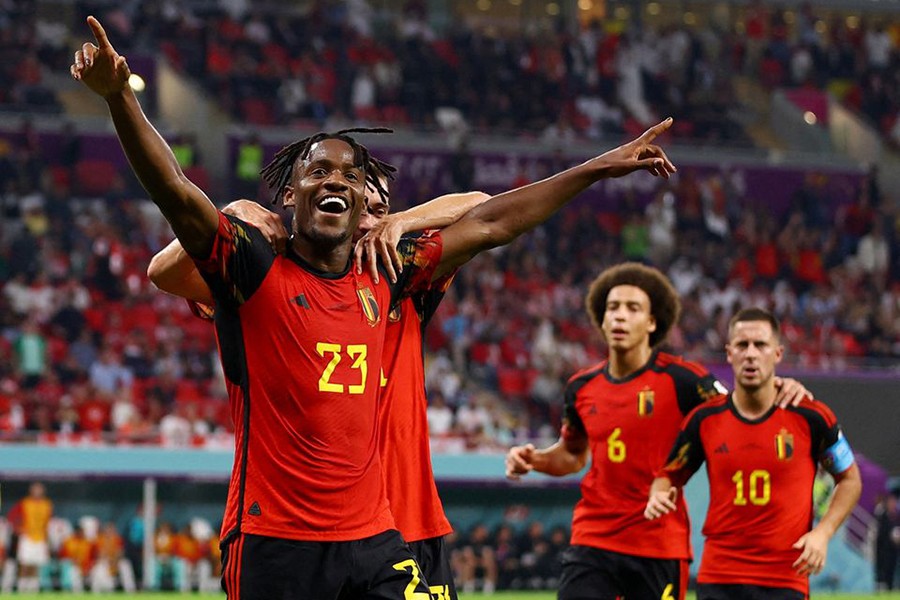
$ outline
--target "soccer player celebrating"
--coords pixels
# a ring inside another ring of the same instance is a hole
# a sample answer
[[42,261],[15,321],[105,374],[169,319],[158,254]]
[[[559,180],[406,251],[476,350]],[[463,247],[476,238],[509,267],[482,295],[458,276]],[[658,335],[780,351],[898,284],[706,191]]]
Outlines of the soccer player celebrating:
[[[380,430],[379,441],[382,463],[390,466],[385,472],[387,495],[398,530],[412,549],[431,592],[438,600],[455,600],[457,596],[449,556],[443,537],[452,531],[439,498],[431,466],[422,350],[424,329],[433,315],[452,279],[451,273],[425,291],[414,293],[389,314],[383,357],[382,393],[378,417]],[[395,277],[393,266],[402,262],[393,252],[401,235],[419,229],[444,228],[489,197],[481,192],[448,194],[403,212],[388,216],[390,208],[389,181],[381,178],[383,193],[369,185],[366,190],[366,210],[360,219],[354,241],[358,241],[371,231],[373,235],[357,245],[360,267],[364,245],[369,246],[369,256],[374,256],[377,248],[393,257],[385,262],[388,277]],[[214,302],[211,291],[177,239],[151,259],[148,276],[161,290],[192,300],[192,310],[202,316],[211,315]],[[253,201],[239,200],[226,207],[222,212],[234,214],[262,231],[275,249],[283,249],[286,234],[280,217]]]
[[366,182],[382,187],[378,175],[391,173],[386,166],[370,158],[366,148],[347,135],[321,133],[283,148],[263,173],[283,205],[293,210],[292,237],[285,256],[275,255],[261,231],[217,210],[207,196],[183,174],[170,148],[146,118],[128,82],[130,72],[126,60],[115,51],[99,21],[87,17],[97,44],[87,43],[76,53],[70,73],[106,101],[120,142],[136,174],[213,291],[217,337],[235,425],[235,457],[223,524],[223,582],[230,598],[401,598],[430,593],[413,555],[396,530],[387,500],[378,445],[377,412],[387,314],[405,297],[436,282],[481,251],[507,243],[541,223],[597,180],[643,170],[667,178],[675,169],[654,139],[671,126],[671,118],[653,127],[638,138],[548,179],[493,197],[443,231],[404,241],[397,253],[402,261],[397,282],[376,281],[370,272],[351,270],[352,237],[363,211]]
[[[854,457],[832,411],[820,401],[807,400],[785,410],[776,410],[775,369],[783,357],[779,321],[766,310],[751,308],[740,311],[730,320],[726,352],[735,376],[735,391],[697,408],[685,419],[666,465],[652,484],[645,512],[648,522],[665,522],[676,508],[678,490],[706,460],[710,489],[710,505],[703,531],[706,540],[698,578],[698,600],[801,600],[809,596],[809,575],[820,573],[825,563],[828,543],[855,506],[861,494],[861,479]],[[820,462],[837,481],[827,513],[813,529],[812,491],[817,467]]]
[[[537,450],[530,444],[511,448],[506,459],[506,477],[517,479],[533,470],[558,477],[581,471],[591,457],[591,467],[581,483],[582,497],[574,509],[571,545],[564,553],[558,597],[563,600],[579,598],[645,600],[672,600],[684,598],[691,555],[688,514],[683,499],[676,499],[670,520],[650,522],[642,518],[650,483],[677,435],[679,423],[691,410],[725,390],[704,367],[658,350],[680,313],[680,301],[670,281],[658,270],[638,263],[624,263],[607,269],[592,284],[586,297],[586,311],[609,345],[609,359],[572,376],[566,388],[561,439],[549,448]],[[781,389],[783,401],[798,402],[807,390],[787,379]]]

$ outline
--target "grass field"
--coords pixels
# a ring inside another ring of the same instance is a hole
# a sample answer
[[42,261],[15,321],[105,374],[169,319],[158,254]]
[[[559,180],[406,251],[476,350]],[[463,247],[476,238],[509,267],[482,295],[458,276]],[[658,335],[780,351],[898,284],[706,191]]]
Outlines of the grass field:
[[[170,592],[151,593],[131,595],[127,594],[105,594],[99,597],[104,599],[129,598],[138,597],[142,600],[224,600],[224,595],[214,595],[190,593],[186,594]],[[498,592],[490,596],[485,596],[481,594],[465,594],[460,596],[460,600],[482,600],[486,599],[509,600],[556,600],[555,592]],[[811,595],[813,599],[844,600],[900,600],[900,591],[889,594],[870,595],[864,594],[834,594],[824,592]],[[64,598],[71,599],[77,597],[70,593],[43,593],[23,595],[15,594],[4,596],[12,600],[48,600],[58,598]],[[688,593],[688,600],[694,600],[694,594]]]

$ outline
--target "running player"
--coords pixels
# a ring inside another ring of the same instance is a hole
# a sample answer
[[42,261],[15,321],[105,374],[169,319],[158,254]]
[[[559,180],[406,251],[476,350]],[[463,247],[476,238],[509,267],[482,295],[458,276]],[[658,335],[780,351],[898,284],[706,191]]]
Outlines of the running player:
[[[710,505],[703,531],[706,540],[698,578],[698,600],[803,600],[809,596],[809,576],[821,572],[826,560],[828,543],[855,506],[861,494],[861,478],[851,450],[831,410],[821,402],[810,399],[781,411],[776,408],[775,369],[783,356],[778,319],[765,310],[754,308],[741,310],[731,319],[726,352],[735,376],[735,391],[695,409],[684,421],[666,465],[653,482],[644,515],[653,522],[664,523],[671,517],[659,518],[676,509],[678,491],[705,460],[710,486]],[[813,482],[820,462],[837,480],[826,514],[813,528]]]
[[[581,483],[582,497],[574,509],[571,545],[565,552],[558,596],[561,600],[580,598],[641,600],[684,599],[691,555],[688,514],[684,503],[679,498],[673,516],[666,522],[649,522],[642,518],[649,485],[677,435],[679,422],[695,407],[725,390],[703,366],[657,350],[679,317],[680,301],[669,280],[659,270],[637,263],[625,263],[607,269],[591,284],[586,301],[587,312],[609,346],[609,359],[572,376],[565,391],[565,408],[560,440],[549,448],[537,450],[530,444],[512,448],[507,455],[507,476],[514,480],[533,470],[559,477],[580,471],[591,457],[591,467]],[[786,391],[794,402],[806,392],[792,381]]]

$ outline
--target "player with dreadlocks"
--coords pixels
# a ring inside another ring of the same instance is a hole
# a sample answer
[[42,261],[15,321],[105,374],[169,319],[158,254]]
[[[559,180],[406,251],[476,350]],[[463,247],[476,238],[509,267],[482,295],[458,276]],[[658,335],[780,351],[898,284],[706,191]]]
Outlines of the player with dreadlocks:
[[293,235],[285,256],[277,256],[257,229],[218,211],[205,194],[184,176],[170,148],[146,118],[128,82],[130,72],[125,58],[117,54],[97,19],[87,18],[98,45],[87,43],[76,54],[70,73],[105,100],[124,151],[142,183],[213,291],[218,342],[235,424],[235,458],[223,525],[224,584],[230,598],[406,598],[429,593],[414,557],[397,532],[387,502],[377,441],[376,415],[387,311],[403,298],[442,279],[478,252],[507,243],[543,222],[583,190],[601,178],[623,176],[640,169],[666,178],[676,169],[653,140],[673,123],[669,118],[632,141],[545,180],[493,197],[441,232],[400,243],[400,276],[391,283],[350,267],[353,234],[363,211],[368,162],[357,143],[326,134],[297,156],[281,191],[282,204],[294,211]]
[[[398,529],[415,554],[417,561],[433,595],[444,600],[456,600],[457,596],[448,550],[443,537],[453,530],[443,510],[431,467],[422,348],[425,329],[453,278],[452,273],[425,290],[405,299],[389,313],[384,349],[382,386],[378,420],[380,430],[379,447],[383,464],[391,466],[384,471],[388,500]],[[400,235],[416,228],[441,228],[450,225],[475,206],[490,198],[481,192],[448,194],[404,212],[388,216],[390,197],[383,195],[369,180],[366,191],[367,206],[354,235],[354,242],[379,225]],[[194,313],[207,318],[214,313],[212,293],[177,239],[152,258],[148,272],[149,278],[162,290],[189,299]],[[275,247],[282,247],[287,236],[281,217],[248,200],[239,200],[225,208],[262,231]],[[384,190],[388,190],[388,173],[382,170],[379,177]],[[391,271],[392,264],[387,260],[384,265]],[[395,236],[388,245],[397,244]],[[304,139],[296,147],[303,147]]]

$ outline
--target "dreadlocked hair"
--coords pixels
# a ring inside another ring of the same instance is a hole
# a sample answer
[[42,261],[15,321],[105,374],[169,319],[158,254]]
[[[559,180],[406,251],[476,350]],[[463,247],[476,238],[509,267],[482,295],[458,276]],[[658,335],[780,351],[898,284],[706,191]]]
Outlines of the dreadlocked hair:
[[382,179],[393,180],[395,177],[396,167],[372,157],[367,148],[348,135],[354,133],[394,133],[390,128],[379,127],[377,128],[355,128],[343,129],[333,133],[321,132],[297,141],[282,148],[278,151],[272,161],[259,172],[270,189],[274,189],[272,204],[277,203],[283,196],[286,187],[290,185],[294,165],[298,159],[306,159],[313,145],[325,139],[338,139],[348,144],[354,150],[354,162],[364,170],[366,185],[371,185],[386,203],[389,197],[388,189],[382,183]]

